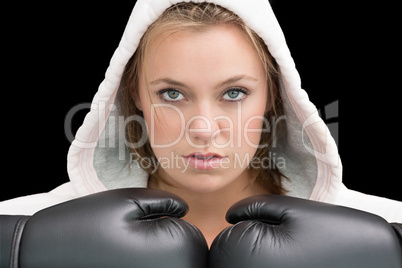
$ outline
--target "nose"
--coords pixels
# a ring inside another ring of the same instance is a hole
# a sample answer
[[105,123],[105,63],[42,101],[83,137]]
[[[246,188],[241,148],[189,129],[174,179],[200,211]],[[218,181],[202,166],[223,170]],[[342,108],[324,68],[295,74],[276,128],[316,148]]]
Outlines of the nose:
[[218,122],[214,118],[216,113],[216,109],[205,103],[204,105],[193,106],[195,112],[188,118],[187,123],[186,133],[186,137],[190,145],[196,148],[206,148],[210,146],[212,140],[218,136],[220,132],[220,128]]

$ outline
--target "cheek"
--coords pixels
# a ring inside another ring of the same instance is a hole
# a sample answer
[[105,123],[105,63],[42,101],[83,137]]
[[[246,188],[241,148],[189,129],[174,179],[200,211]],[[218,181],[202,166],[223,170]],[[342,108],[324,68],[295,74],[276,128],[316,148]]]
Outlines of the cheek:
[[249,146],[255,148],[259,145],[260,140],[261,136],[261,132],[263,127],[263,118],[260,116],[256,116],[244,122],[243,136],[243,140],[244,140],[246,146]]
[[151,147],[156,148],[165,148],[173,146],[179,142],[184,135],[184,130],[185,122],[183,114],[177,107],[167,104],[150,104],[148,109],[145,111],[144,109],[144,115],[148,128],[148,133]]
[[250,107],[250,109],[243,110],[242,123],[242,138],[241,136],[243,146],[247,147],[251,147],[256,149],[259,144],[261,136],[261,131],[266,129],[263,129],[264,125],[264,120],[266,120],[264,117],[265,110],[265,106],[261,106],[254,109]]

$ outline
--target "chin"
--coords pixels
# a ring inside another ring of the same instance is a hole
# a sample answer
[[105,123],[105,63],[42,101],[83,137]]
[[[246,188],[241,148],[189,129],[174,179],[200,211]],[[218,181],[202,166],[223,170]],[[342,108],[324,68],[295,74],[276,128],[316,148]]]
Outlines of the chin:
[[228,187],[233,183],[231,180],[228,180],[228,176],[221,177],[221,176],[205,174],[198,174],[196,175],[189,175],[187,180],[181,184],[183,188],[185,188],[189,191],[193,192],[197,194],[211,194],[219,192]]

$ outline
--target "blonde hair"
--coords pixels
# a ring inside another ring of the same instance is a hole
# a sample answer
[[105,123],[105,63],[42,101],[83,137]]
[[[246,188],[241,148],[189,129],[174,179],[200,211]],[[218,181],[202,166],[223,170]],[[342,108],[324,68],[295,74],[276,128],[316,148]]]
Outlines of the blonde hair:
[[[136,51],[127,64],[122,80],[123,91],[122,106],[124,116],[128,117],[135,115],[143,116],[141,111],[136,106],[132,96],[138,96],[139,80],[140,71],[143,67],[148,47],[155,39],[163,33],[169,32],[173,33],[179,31],[187,30],[198,31],[204,31],[214,26],[223,25],[234,26],[239,28],[247,39],[252,43],[258,53],[267,75],[268,105],[271,109],[265,114],[265,118],[276,126],[275,137],[272,132],[263,132],[261,136],[260,147],[257,151],[254,157],[260,159],[267,158],[270,149],[276,138],[285,132],[281,120],[277,120],[283,115],[283,107],[279,91],[279,73],[276,62],[270,54],[264,41],[244,23],[242,19],[234,13],[218,5],[211,3],[203,3],[183,2],[174,5],[169,8],[152,24],[149,27],[143,36]],[[285,190],[282,186],[282,181],[283,175],[274,165],[270,165],[271,168],[255,167],[249,166],[250,172],[250,182],[255,182],[274,194],[284,194]],[[158,172],[152,173],[157,167],[153,166],[157,161],[148,139],[142,147],[130,148],[132,154],[139,157],[139,161],[147,164],[143,165],[150,176],[157,178]],[[130,144],[135,144],[144,137],[142,137],[143,126],[135,121],[127,123],[126,132],[127,139]]]

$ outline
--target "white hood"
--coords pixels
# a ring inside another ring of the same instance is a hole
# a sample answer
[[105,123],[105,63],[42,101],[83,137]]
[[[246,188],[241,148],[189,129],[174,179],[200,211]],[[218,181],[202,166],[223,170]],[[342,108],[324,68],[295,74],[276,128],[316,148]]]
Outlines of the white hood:
[[[278,63],[281,74],[281,95],[284,101],[287,129],[287,139],[276,146],[275,151],[276,156],[285,158],[287,169],[281,170],[290,180],[284,182],[289,195],[322,201],[333,202],[337,199],[340,189],[344,187],[341,181],[342,175],[342,167],[336,144],[327,127],[320,117],[316,107],[310,102],[307,94],[301,87],[301,81],[287,45],[285,38],[271,7],[268,0],[218,0],[206,2],[213,2],[232,11],[242,18],[248,26],[256,32],[266,43],[271,53]],[[69,149],[68,158],[68,172],[74,188],[80,195],[84,195],[113,188],[132,187],[147,187],[147,174],[142,170],[129,165],[128,152],[125,147],[122,126],[119,122],[119,102],[117,97],[123,72],[127,62],[134,53],[142,36],[149,26],[170,6],[181,1],[165,0],[139,0],[134,7],[120,42],[111,60],[104,79],[92,101],[92,106]]]

